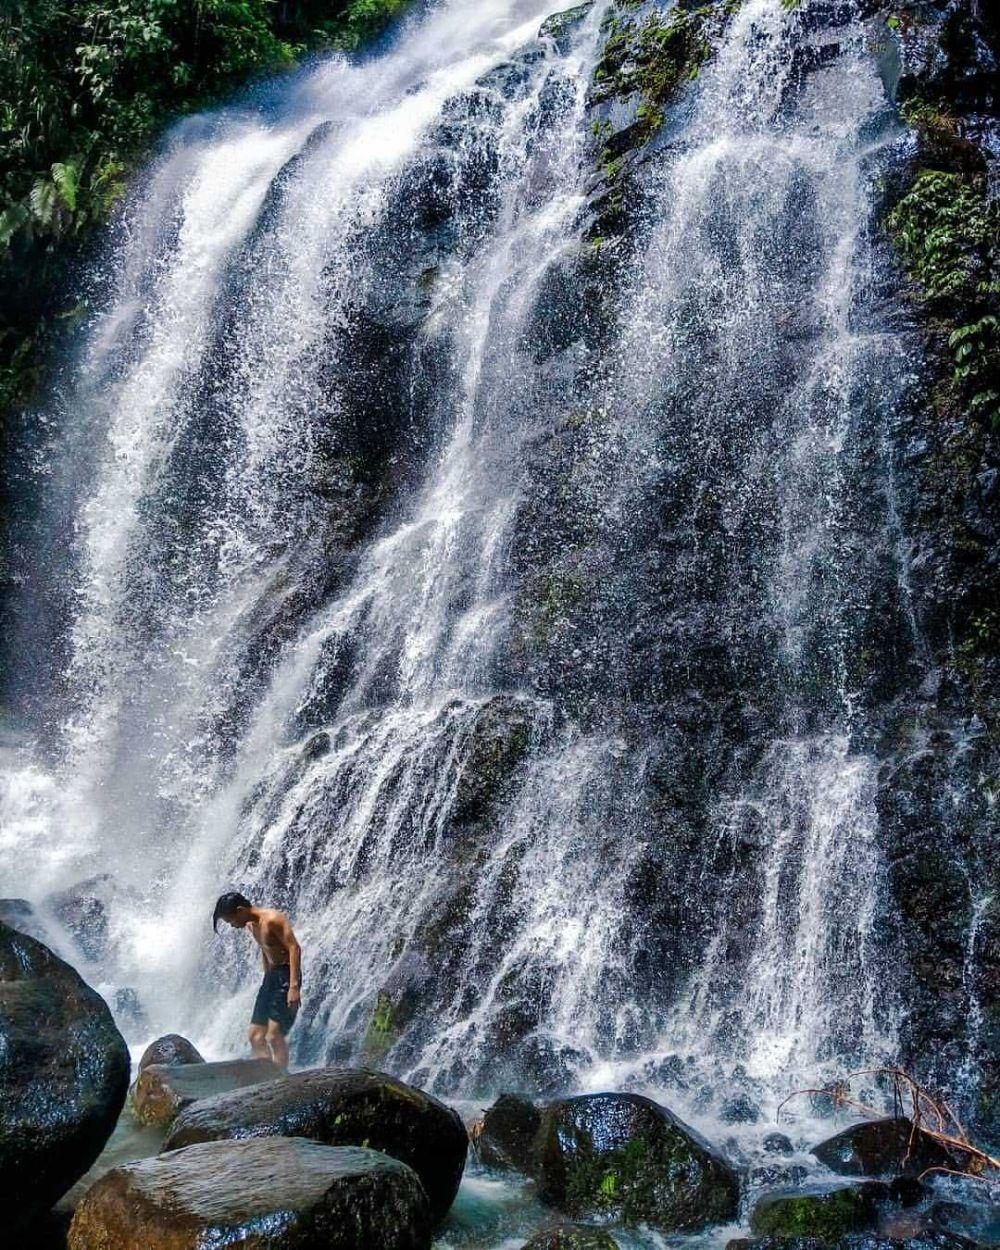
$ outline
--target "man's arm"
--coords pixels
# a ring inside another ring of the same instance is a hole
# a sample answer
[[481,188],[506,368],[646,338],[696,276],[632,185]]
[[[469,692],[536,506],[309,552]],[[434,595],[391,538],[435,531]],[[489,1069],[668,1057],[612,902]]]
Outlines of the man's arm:
[[286,919],[284,923],[284,944],[289,956],[289,963],[290,973],[287,1000],[289,1006],[300,1003],[300,947],[290,924]]

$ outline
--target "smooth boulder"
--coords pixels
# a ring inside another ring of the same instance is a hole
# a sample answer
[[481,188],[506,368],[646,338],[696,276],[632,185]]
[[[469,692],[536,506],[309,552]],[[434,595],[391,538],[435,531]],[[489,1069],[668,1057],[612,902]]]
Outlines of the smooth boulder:
[[238,1141],[209,1142],[111,1170],[93,1185],[76,1210],[69,1233],[69,1250],[202,1250],[206,1247],[251,1247],[255,1250],[358,1250],[362,1247],[384,1250],[425,1250],[430,1244],[430,1218],[426,1196],[415,1173],[403,1164],[368,1148],[334,1148],[298,1138],[273,1137]]
[[0,1203],[5,1227],[13,1231],[31,1226],[91,1167],[114,1128],[128,1092],[129,1053],[106,1004],[73,969],[37,940],[0,923]]
[[481,1161],[488,1166],[505,1169],[513,1169],[531,1176],[537,1171],[536,1138],[541,1126],[541,1114],[534,1104],[518,1095],[505,1093],[484,1113],[476,1141],[476,1150]]
[[165,1128],[171,1125],[179,1114],[194,1102],[278,1079],[284,1070],[268,1059],[249,1059],[214,1063],[150,1064],[140,1072],[131,1092],[132,1111],[138,1121],[146,1125]]
[[814,1237],[830,1240],[873,1227],[877,1213],[873,1195],[863,1186],[817,1186],[807,1189],[780,1190],[765,1195],[757,1201],[750,1218],[751,1231],[758,1237],[766,1236],[795,1238]]
[[544,1230],[536,1235],[521,1250],[618,1250],[618,1244],[606,1229],[583,1225],[567,1224]]
[[435,1223],[443,1218],[454,1201],[465,1165],[469,1137],[458,1114],[433,1097],[390,1076],[366,1069],[323,1068],[292,1074],[259,1086],[199,1101],[177,1117],[163,1148],[168,1151],[200,1142],[272,1135],[302,1137],[333,1146],[366,1144],[409,1165],[418,1174],[426,1191]]
[[811,1152],[821,1163],[838,1174],[849,1176],[916,1175],[932,1167],[960,1167],[955,1157],[933,1137],[919,1129],[914,1133],[910,1119],[899,1117],[869,1121],[857,1124],[815,1146]]
[[538,1196],[573,1217],[595,1216],[631,1224],[645,1223],[664,1231],[695,1229],[734,1218],[740,1190],[735,1172],[721,1155],[665,1108],[640,1095],[608,1093],[557,1100],[541,1109],[541,1123],[536,1140]]
[[167,1034],[155,1040],[147,1046],[139,1062],[138,1071],[140,1073],[153,1064],[166,1065],[203,1064],[205,1060],[197,1049],[189,1040],[178,1034]]

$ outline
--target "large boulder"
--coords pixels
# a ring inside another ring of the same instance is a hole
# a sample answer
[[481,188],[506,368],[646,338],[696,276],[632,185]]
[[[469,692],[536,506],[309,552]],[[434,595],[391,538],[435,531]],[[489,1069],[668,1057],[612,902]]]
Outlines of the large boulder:
[[202,1064],[206,1062],[196,1048],[189,1040],[178,1034],[167,1034],[155,1040],[147,1046],[139,1062],[138,1070],[139,1074],[152,1065],[169,1065]]
[[365,1148],[333,1148],[301,1139],[277,1138],[209,1142],[111,1170],[94,1184],[78,1206],[69,1233],[69,1250],[202,1250],[206,1247],[252,1247],[256,1250],[359,1250],[359,1246],[389,1250],[425,1250],[430,1244],[430,1220],[427,1199],[415,1173],[399,1161]]
[[260,1086],[201,1100],[178,1116],[163,1147],[168,1151],[200,1142],[272,1135],[302,1137],[334,1146],[366,1144],[408,1164],[419,1175],[428,1197],[435,1222],[443,1218],[454,1200],[463,1173],[469,1138],[458,1114],[433,1097],[390,1076],[366,1069],[323,1068],[292,1074]]
[[739,1185],[732,1167],[705,1141],[662,1106],[637,1094],[605,1093],[558,1100],[543,1107],[535,1148],[539,1197],[574,1217],[597,1216],[630,1224],[646,1223],[665,1231],[694,1229],[733,1218],[737,1212]]
[[493,1106],[485,1112],[478,1134],[476,1148],[480,1160],[488,1166],[516,1170],[532,1176],[537,1170],[537,1160],[535,1152],[536,1138],[541,1125],[541,1114],[532,1102],[517,1095],[507,1093],[501,1095]]
[[853,1126],[815,1146],[811,1153],[829,1169],[841,1175],[854,1176],[875,1176],[895,1174],[915,1175],[931,1167],[960,1167],[954,1156],[934,1138],[921,1130],[914,1132],[910,1119],[899,1117],[864,1122]]
[[16,1231],[30,1224],[51,1207],[93,1164],[116,1124],[128,1089],[129,1053],[106,1004],[73,969],[35,939],[0,923],[0,1136],[0,1202],[5,1228]]
[[141,1124],[167,1128],[185,1108],[198,1101],[274,1080],[282,1075],[283,1069],[268,1059],[248,1059],[214,1063],[150,1064],[140,1071],[131,1093],[132,1112]]
[[835,1186],[780,1190],[765,1195],[757,1201],[750,1218],[751,1231],[758,1237],[819,1238],[829,1240],[869,1228],[874,1224],[878,1212],[872,1195],[862,1186]]
[[606,1229],[576,1224],[565,1224],[541,1231],[524,1246],[522,1250],[617,1250],[618,1244]]

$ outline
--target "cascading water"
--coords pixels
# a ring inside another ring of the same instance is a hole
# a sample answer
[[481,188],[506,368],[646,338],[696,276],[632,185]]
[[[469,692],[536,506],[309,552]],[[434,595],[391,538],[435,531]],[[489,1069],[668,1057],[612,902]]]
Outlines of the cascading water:
[[[913,344],[882,300],[885,266],[872,227],[875,180],[898,159],[899,129],[855,6],[749,0],[720,20],[714,56],[686,88],[634,178],[638,206],[627,239],[594,238],[594,74],[616,6],[596,3],[538,39],[547,0],[446,0],[410,21],[383,55],[356,63],[333,57],[240,107],[179,126],[130,205],[110,259],[111,294],[89,328],[60,409],[74,436],[64,458],[70,550],[46,571],[52,586],[69,581],[65,660],[43,716],[49,748],[11,748],[3,787],[4,890],[37,899],[98,873],[110,923],[97,982],[137,991],[133,1037],[180,1028],[216,1054],[239,1048],[254,975],[248,952],[208,944],[212,899],[229,882],[292,913],[306,956],[300,1061],[358,1051],[379,985],[393,981],[406,1004],[386,1064],[452,1094],[513,1081],[544,1089],[624,1081],[680,1096],[737,1067],[759,1098],[896,1049],[893,950],[878,801],[879,673],[919,668],[921,650],[895,497],[894,427],[914,380]],[[873,638],[891,633],[906,659],[885,659]]]

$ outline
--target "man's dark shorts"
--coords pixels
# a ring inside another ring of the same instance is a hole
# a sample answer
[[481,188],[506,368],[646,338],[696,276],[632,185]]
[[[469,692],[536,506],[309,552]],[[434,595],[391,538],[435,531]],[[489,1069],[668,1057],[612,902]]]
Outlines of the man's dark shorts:
[[277,1023],[283,1035],[287,1035],[294,1023],[298,1012],[298,1005],[288,1006],[287,999],[290,981],[290,969],[288,964],[271,968],[266,972],[256,999],[250,1023],[265,1028],[271,1019]]

